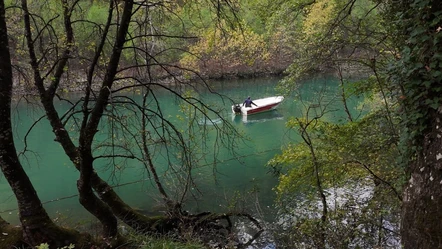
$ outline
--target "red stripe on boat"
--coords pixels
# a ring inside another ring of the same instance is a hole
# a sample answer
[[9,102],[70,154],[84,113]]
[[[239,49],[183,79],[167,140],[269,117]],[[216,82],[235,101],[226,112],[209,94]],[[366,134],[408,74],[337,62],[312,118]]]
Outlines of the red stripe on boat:
[[247,112],[248,115],[253,114],[260,112],[262,112],[267,111],[280,104],[280,102],[277,103],[264,106],[249,110]]

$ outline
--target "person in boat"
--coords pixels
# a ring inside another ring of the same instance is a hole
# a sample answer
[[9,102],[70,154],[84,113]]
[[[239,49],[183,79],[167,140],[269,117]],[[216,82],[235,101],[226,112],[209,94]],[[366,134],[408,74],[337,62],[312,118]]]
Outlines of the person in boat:
[[256,106],[257,106],[251,99],[250,95],[243,103],[243,107],[245,104],[245,107],[252,107],[252,104]]

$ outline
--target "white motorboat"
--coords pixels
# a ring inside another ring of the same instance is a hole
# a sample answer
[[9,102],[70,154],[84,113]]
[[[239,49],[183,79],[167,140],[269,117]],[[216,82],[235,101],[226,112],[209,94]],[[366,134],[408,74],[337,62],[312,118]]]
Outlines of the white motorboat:
[[278,105],[284,100],[284,96],[272,96],[274,97],[269,97],[253,100],[254,101],[252,102],[256,104],[256,106],[252,104],[252,106],[250,107],[244,107],[242,103],[240,104],[232,105],[232,112],[236,114],[248,115],[260,113],[272,110],[277,108]]

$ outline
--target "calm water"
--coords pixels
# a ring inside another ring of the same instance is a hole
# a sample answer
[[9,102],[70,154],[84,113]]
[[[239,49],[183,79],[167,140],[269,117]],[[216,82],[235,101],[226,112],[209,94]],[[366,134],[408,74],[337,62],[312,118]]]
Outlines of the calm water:
[[[189,198],[185,208],[195,211],[225,211],[235,203],[239,206],[243,206],[252,212],[258,211],[265,219],[271,219],[273,213],[272,206],[275,196],[272,189],[277,183],[277,179],[271,175],[265,165],[280,149],[285,143],[297,138],[287,132],[285,124],[289,116],[299,116],[307,103],[316,104],[315,100],[325,88],[328,100],[337,99],[337,82],[325,79],[305,82],[299,92],[305,102],[294,101],[294,96],[288,96],[276,111],[247,117],[235,116],[230,113],[230,102],[222,102],[206,92],[200,96],[206,100],[225,107],[225,118],[250,139],[235,151],[241,156],[235,157],[226,151],[221,151],[217,156],[217,166],[215,172],[210,164],[195,171],[196,180],[202,195],[195,199]],[[85,220],[89,216],[78,202],[76,183],[79,174],[62,150],[60,145],[53,140],[54,136],[47,121],[44,119],[37,124],[32,132],[27,135],[26,154],[21,156],[21,160],[44,205],[51,217],[69,221]],[[147,213],[154,213],[158,210],[156,201],[158,198],[147,175],[138,162],[129,162],[125,169],[114,174],[104,171],[105,165],[96,165],[97,172],[112,185],[122,185],[116,190],[127,203]],[[279,79],[256,79],[249,80],[213,82],[214,89],[240,103],[246,97],[258,98],[276,95],[275,87]],[[42,114],[41,110],[29,104],[18,103],[14,112],[14,125],[16,133],[16,145],[20,152],[25,147],[24,138],[28,129]],[[18,219],[15,199],[4,177],[0,174],[0,215],[9,222],[16,223]],[[171,95],[166,93],[160,96],[165,115],[172,117],[177,114],[176,105]],[[331,119],[338,120],[344,117],[343,111],[333,113]],[[341,110],[340,104],[335,104],[333,108]],[[62,109],[68,107],[60,103],[58,108]],[[209,125],[202,121],[200,125]]]

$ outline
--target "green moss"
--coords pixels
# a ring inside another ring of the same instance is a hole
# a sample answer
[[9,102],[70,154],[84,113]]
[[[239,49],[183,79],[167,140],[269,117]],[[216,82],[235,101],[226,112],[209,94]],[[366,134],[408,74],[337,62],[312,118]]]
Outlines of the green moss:
[[137,247],[137,248],[144,249],[202,249],[207,248],[202,244],[200,243],[195,241],[181,242],[177,242],[167,238],[160,238],[141,236],[137,236],[132,238],[133,243],[138,246]]
[[26,245],[23,241],[22,230],[19,228],[14,227],[7,225],[9,226],[2,226],[0,229],[0,248],[22,248]]

